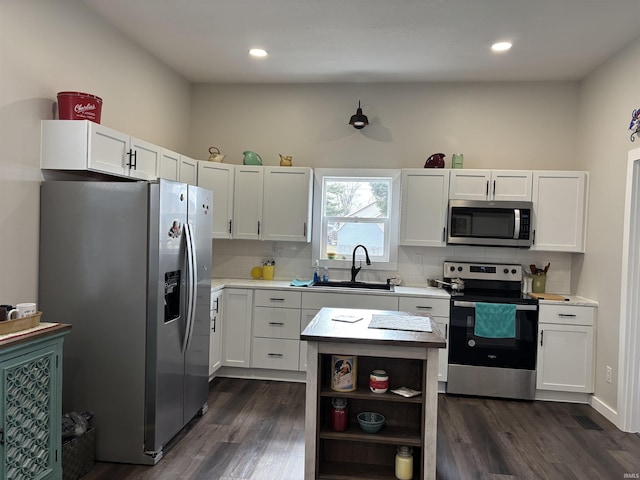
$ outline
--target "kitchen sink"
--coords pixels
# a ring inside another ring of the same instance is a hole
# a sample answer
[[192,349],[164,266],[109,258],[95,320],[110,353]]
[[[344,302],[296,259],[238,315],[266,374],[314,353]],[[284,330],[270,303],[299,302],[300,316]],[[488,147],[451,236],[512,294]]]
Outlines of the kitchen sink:
[[346,281],[330,281],[326,282],[314,282],[310,287],[336,288],[351,289],[364,289],[377,290],[394,291],[394,286],[390,284],[384,283],[356,282]]

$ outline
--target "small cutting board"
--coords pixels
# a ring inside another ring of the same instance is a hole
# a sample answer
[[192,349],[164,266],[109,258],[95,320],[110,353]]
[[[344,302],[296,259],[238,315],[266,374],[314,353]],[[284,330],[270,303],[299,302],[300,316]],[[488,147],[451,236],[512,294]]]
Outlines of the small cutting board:
[[547,300],[565,301],[566,296],[552,293],[529,293],[528,295],[533,298]]

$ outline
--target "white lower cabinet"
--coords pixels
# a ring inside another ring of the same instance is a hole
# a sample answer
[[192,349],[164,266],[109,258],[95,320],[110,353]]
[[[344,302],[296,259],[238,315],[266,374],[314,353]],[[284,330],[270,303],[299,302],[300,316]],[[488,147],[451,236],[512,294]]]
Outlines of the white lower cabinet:
[[210,314],[210,341],[209,376],[212,376],[222,365],[222,336],[221,332],[222,322],[222,304],[223,290],[216,290],[218,291],[212,292]]
[[222,352],[222,365],[225,366],[248,368],[250,366],[251,354],[251,327],[253,296],[253,290],[249,289],[225,288],[223,299],[225,317],[225,321],[222,327],[222,335],[223,339]]
[[301,292],[281,290],[261,290],[257,289],[254,293],[252,355],[251,367],[285,370],[299,370],[301,301]]
[[448,334],[450,315],[450,303],[449,299],[405,297],[399,297],[399,310],[411,313],[417,315],[429,314],[446,340],[447,346],[443,349],[439,349],[439,358],[438,381],[443,382],[447,382],[449,344],[448,346]]
[[540,390],[550,390],[568,392],[592,393],[594,389],[594,351],[595,307],[586,306],[556,305],[540,304],[539,319],[537,359],[537,377],[536,388]]

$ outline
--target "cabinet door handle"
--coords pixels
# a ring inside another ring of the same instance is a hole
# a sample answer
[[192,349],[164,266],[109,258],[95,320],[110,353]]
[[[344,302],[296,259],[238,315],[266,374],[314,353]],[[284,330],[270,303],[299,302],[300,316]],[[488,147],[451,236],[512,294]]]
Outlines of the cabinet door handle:
[[284,322],[268,322],[269,325],[278,326],[284,326]]
[[445,340],[448,340],[448,324],[445,324]]
[[492,194],[495,199],[496,187],[496,182],[494,179],[493,184],[493,194]]
[[272,297],[271,296],[270,301],[277,302],[284,302],[285,300],[285,298],[278,298]]
[[543,346],[543,338],[544,330],[541,330],[540,335],[540,346]]
[[284,356],[283,354],[279,353],[268,353],[267,356],[271,357],[275,357],[280,358]]
[[212,322],[212,330],[214,334],[216,331],[216,321],[217,317],[215,316],[211,318]]
[[567,314],[559,313],[558,316],[561,317],[574,318],[578,316],[575,314]]
[[219,298],[216,298],[215,301],[215,307],[214,311],[217,313],[219,313]]
[[430,310],[434,307],[430,306],[423,306],[420,305],[416,306],[416,309],[420,310],[421,309],[425,309]]
[[260,221],[258,221],[257,224],[257,234],[260,235]]
[[443,228],[443,232],[442,241],[445,242],[446,240],[446,227]]
[[534,228],[532,236],[532,245],[535,245],[536,243],[536,231]]
[[229,228],[228,233],[231,234],[232,232],[232,221],[230,218],[229,223]]
[[486,183],[486,191],[485,196],[488,197],[489,193],[489,180],[487,180]]

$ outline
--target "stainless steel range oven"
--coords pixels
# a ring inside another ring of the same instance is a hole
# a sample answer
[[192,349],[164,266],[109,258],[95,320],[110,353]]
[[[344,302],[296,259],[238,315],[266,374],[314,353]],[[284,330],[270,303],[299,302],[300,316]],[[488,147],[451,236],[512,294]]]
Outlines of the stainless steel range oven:
[[451,291],[447,393],[532,400],[535,395],[536,344],[538,324],[538,301],[520,292],[523,275],[522,265],[451,262],[444,262],[444,281],[449,282],[460,278],[464,283],[464,290]]

